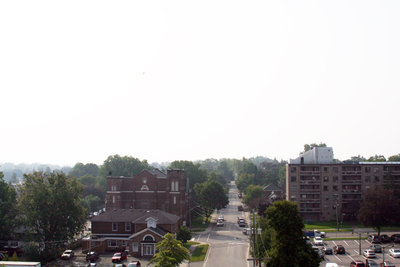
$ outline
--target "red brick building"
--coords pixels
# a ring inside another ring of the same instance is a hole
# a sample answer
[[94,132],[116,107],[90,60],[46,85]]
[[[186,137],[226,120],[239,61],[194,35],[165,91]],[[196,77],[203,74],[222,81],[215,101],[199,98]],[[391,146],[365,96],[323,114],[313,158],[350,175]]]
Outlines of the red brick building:
[[183,222],[185,225],[189,217],[189,198],[187,182],[184,176],[184,170],[168,170],[166,174],[157,169],[153,170],[145,170],[133,177],[107,177],[108,189],[106,197],[106,210],[115,209],[135,209],[162,210],[176,215],[184,219]]
[[155,244],[160,241],[166,233],[177,233],[181,225],[186,225],[189,217],[189,203],[188,184],[185,178],[183,170],[168,170],[166,174],[157,169],[153,170],[145,170],[133,177],[115,177],[111,176],[107,178],[108,188],[106,196],[106,211],[98,216],[92,218],[92,232],[91,237],[83,240],[82,247],[83,250],[92,250],[102,253],[108,251],[119,251],[128,250],[131,255],[137,257],[150,257],[155,254]]
[[92,232],[91,237],[83,240],[82,245],[82,250],[89,250],[101,253],[127,250],[133,257],[152,257],[155,253],[155,244],[162,240],[163,236],[168,232],[177,233],[182,222],[179,216],[158,210],[132,209],[113,209],[99,215],[92,219]]

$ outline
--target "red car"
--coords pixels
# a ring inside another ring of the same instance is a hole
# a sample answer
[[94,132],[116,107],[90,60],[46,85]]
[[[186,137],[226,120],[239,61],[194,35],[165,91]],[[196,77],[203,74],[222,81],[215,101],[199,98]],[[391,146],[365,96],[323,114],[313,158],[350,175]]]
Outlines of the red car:
[[114,263],[118,262],[122,262],[123,260],[127,259],[127,254],[124,252],[117,252],[119,253],[115,253],[112,258],[112,262]]
[[357,261],[359,260],[355,261],[354,261],[350,263],[350,267],[365,267],[365,263],[361,261]]

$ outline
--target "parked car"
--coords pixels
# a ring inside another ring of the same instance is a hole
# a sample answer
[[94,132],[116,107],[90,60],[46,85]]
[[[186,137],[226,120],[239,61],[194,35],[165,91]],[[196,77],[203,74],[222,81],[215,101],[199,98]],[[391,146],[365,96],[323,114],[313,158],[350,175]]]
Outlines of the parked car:
[[244,219],[239,217],[238,216],[238,221],[237,221],[239,226],[241,227],[245,227],[246,225],[246,223]]
[[376,263],[376,262],[372,260],[368,260],[368,262],[367,267],[379,267],[378,263]]
[[333,254],[333,252],[332,248],[331,248],[327,246],[326,246],[322,249],[325,255],[329,255]]
[[400,258],[400,249],[394,248],[390,249],[389,250],[390,257],[391,256],[394,258]]
[[391,241],[396,243],[400,243],[400,234],[395,234],[391,235]]
[[374,244],[370,246],[370,249],[374,250],[375,253],[382,253],[382,247],[378,244]]
[[216,225],[219,226],[224,226],[224,224],[223,220],[218,219]]
[[241,205],[238,206],[238,211],[243,211],[243,206]]
[[325,232],[322,232],[318,230],[314,230],[314,234],[317,238],[318,237],[324,238],[326,236]]
[[333,247],[334,254],[345,254],[346,252],[345,253],[345,248],[341,245],[337,245]]
[[357,260],[356,261],[352,261],[350,264],[350,267],[365,267],[365,263],[361,261]]
[[384,234],[380,236],[380,241],[383,243],[387,243],[391,242],[391,239],[388,235]]
[[220,220],[224,221],[224,216],[223,215],[219,215],[218,219],[216,220]]
[[371,249],[367,249],[363,251],[363,255],[367,258],[375,258],[376,256],[374,250]]
[[315,235],[314,231],[305,231],[304,233],[306,237],[315,237]]
[[319,246],[324,246],[323,239],[320,237],[316,236],[315,238],[314,236],[314,245]]
[[91,251],[87,253],[86,256],[86,261],[95,261],[99,258],[99,254],[98,253],[94,251]]
[[127,267],[140,267],[141,265],[140,261],[133,261],[127,265],[129,266]]
[[113,267],[127,267],[127,265],[125,264],[115,264],[115,266]]
[[374,243],[380,243],[381,241],[380,242],[380,237],[377,235],[369,235],[368,240],[369,242]]
[[125,252],[117,252],[116,254],[115,252],[112,258],[112,262],[114,263],[121,262],[126,259],[127,259],[127,253]]
[[61,259],[66,260],[68,260],[74,257],[74,252],[71,250],[66,250],[62,253],[61,258]]
[[386,261],[382,263],[379,265],[382,267],[396,267],[393,263],[389,261]]
[[89,267],[98,267],[98,264],[96,263],[90,263],[86,266]]

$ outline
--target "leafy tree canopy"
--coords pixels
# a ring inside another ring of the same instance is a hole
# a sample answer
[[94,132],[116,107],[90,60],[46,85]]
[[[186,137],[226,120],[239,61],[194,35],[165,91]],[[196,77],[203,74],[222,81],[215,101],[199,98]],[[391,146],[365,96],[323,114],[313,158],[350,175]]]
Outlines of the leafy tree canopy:
[[366,161],[373,162],[385,162],[386,160],[386,158],[382,155],[374,155],[376,156],[372,156]]
[[220,183],[213,180],[208,180],[207,182],[195,184],[194,190],[198,200],[201,206],[204,210],[207,218],[210,216],[215,209],[221,209],[229,203],[228,196],[225,194],[223,186]]
[[205,170],[200,168],[201,165],[198,163],[195,164],[191,161],[173,161],[169,166],[170,169],[183,169],[185,173],[184,172],[185,178],[189,178],[189,186],[191,189],[198,183],[202,183],[206,181],[207,179],[207,174]]
[[379,235],[382,226],[386,226],[398,218],[399,202],[398,198],[391,189],[387,189],[380,187],[376,187],[365,190],[362,201],[361,206],[358,213],[358,219],[365,225],[371,226],[377,229]]
[[396,162],[400,161],[400,154],[398,154],[396,155],[390,156],[388,159],[388,161]]
[[173,267],[177,266],[185,260],[191,259],[190,258],[189,250],[185,248],[180,241],[176,240],[171,233],[167,233],[162,241],[156,244],[156,248],[158,252],[153,256],[149,263],[154,265],[156,267]]
[[85,176],[93,177],[97,177],[98,176],[99,168],[96,164],[92,163],[85,164],[81,163],[76,163],[74,167],[70,170],[68,174],[71,176],[78,178]]
[[188,240],[190,240],[192,237],[190,230],[186,227],[185,226],[181,226],[178,233],[177,234],[177,240],[181,241],[184,244],[186,244]]
[[24,183],[20,189],[21,194],[18,202],[19,210],[23,216],[25,227],[35,234],[34,240],[45,244],[44,257],[52,256],[48,254],[55,246],[60,246],[66,241],[71,239],[82,230],[86,219],[86,211],[81,202],[82,187],[74,178],[67,178],[65,174],[52,172],[47,174],[36,172],[36,173],[24,175]]
[[8,240],[15,226],[16,207],[15,202],[16,204],[16,193],[13,187],[4,181],[3,177],[4,177],[2,172],[0,172],[0,230],[0,240]]
[[266,210],[266,229],[262,229],[265,231],[270,231],[271,239],[270,244],[270,248],[265,254],[272,259],[266,262],[266,266],[271,267],[286,266],[301,267],[299,266],[312,267],[318,267],[320,262],[318,255],[313,251],[303,238],[303,221],[298,210],[297,204],[287,201],[277,201]]
[[322,142],[318,144],[317,143],[307,144],[304,145],[304,151],[300,153],[308,152],[307,151],[311,150],[316,147],[327,147],[326,143],[322,143]]
[[262,186],[256,185],[249,185],[246,190],[246,193],[244,197],[244,203],[249,206],[252,210],[256,210],[258,207],[264,196],[264,191]]

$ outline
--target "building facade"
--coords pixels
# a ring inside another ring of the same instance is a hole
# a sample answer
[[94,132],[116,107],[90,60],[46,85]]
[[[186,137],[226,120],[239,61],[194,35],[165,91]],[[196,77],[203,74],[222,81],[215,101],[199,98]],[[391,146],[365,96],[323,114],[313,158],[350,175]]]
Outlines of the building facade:
[[[307,221],[327,221],[336,220],[336,218],[341,221],[355,220],[359,208],[362,200],[362,195],[365,190],[373,187],[386,185],[389,183],[400,185],[400,162],[335,162],[333,159],[333,152],[332,148],[327,148],[323,148],[325,153],[329,149],[332,155],[328,155],[324,154],[324,159],[329,158],[333,160],[321,162],[315,160],[304,159],[303,155],[287,164],[286,169],[286,200],[297,201],[302,218]],[[318,148],[314,148],[310,155],[318,155]]]
[[161,241],[166,233],[177,233],[182,222],[182,220],[179,216],[158,210],[134,209],[111,209],[93,218],[91,222],[92,233],[91,236],[82,240],[82,250],[91,251],[95,251],[99,253],[112,252],[128,251],[131,256],[138,257],[152,257],[156,252],[155,244]]
[[189,220],[189,199],[188,184],[184,176],[184,170],[168,170],[166,174],[157,169],[153,170],[145,170],[133,177],[116,177],[110,176],[107,178],[108,188],[106,196],[106,210],[121,209],[135,209],[158,210],[164,211],[178,216],[183,219],[183,224],[186,225]]

